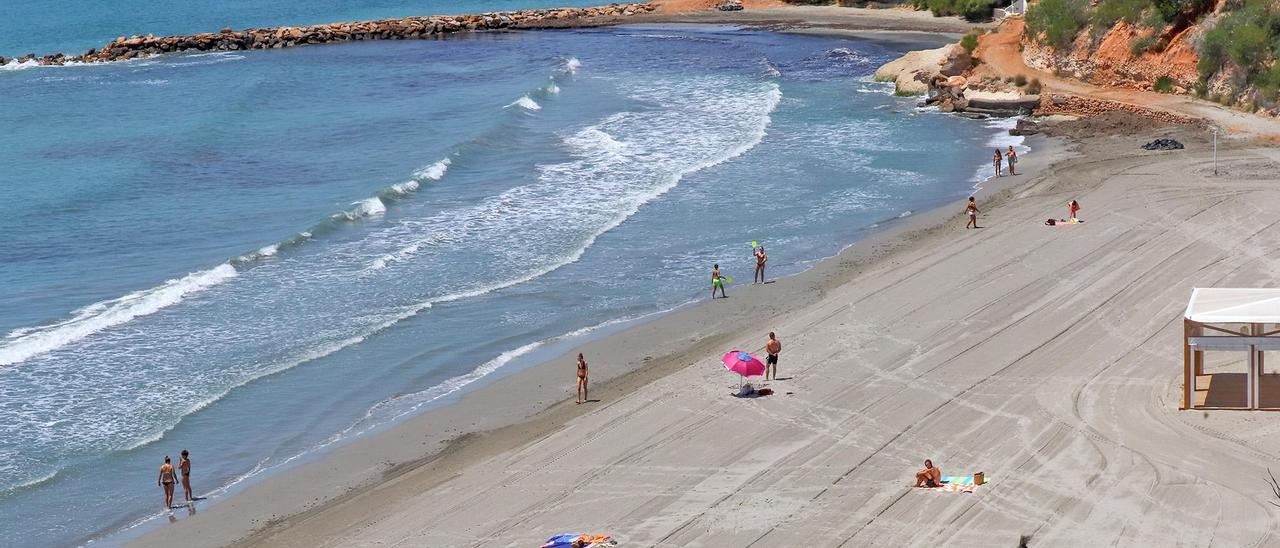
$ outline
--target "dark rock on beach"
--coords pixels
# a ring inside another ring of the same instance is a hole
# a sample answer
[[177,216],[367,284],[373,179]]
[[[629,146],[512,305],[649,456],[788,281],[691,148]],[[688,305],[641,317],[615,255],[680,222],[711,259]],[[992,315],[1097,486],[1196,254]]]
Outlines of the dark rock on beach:
[[[115,61],[182,51],[232,51],[254,49],[272,49],[347,41],[428,39],[455,32],[512,29],[573,27],[607,24],[620,18],[654,12],[657,6],[648,2],[580,8],[549,9],[447,16],[414,17],[373,21],[349,22],[297,27],[253,28],[238,31],[225,27],[218,32],[166,37],[146,36],[119,37],[99,49],[92,49],[81,55],[70,57],[57,53],[41,57],[31,54],[18,58],[18,63],[38,58],[40,64],[59,65],[71,62],[93,63]],[[0,65],[6,60],[0,56]]]
[[1038,134],[1041,130],[1037,123],[1023,119],[1019,119],[1016,124],[1016,126],[1008,131],[1009,135],[1014,136],[1026,136]]
[[1184,145],[1177,140],[1165,138],[1157,139],[1141,146],[1144,150],[1179,150],[1184,149]]

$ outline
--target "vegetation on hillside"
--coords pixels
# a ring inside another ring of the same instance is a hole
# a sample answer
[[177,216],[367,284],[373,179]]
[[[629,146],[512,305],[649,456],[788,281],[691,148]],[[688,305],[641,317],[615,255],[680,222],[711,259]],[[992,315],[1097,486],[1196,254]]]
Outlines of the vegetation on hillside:
[[917,9],[922,10],[926,9],[930,11],[936,16],[948,16],[957,15],[971,21],[987,20],[991,18],[994,8],[999,4],[998,0],[909,0],[910,4]]
[[[1274,105],[1280,98],[1280,3],[1269,0],[1227,0],[1218,15],[1212,14],[1216,4],[1215,0],[1107,0],[1096,2],[1088,0],[1040,0],[1029,12],[1026,19],[1028,36],[1035,41],[1059,49],[1069,48],[1087,31],[1091,39],[1098,39],[1121,21],[1134,26],[1137,31],[1130,45],[1132,55],[1162,52],[1168,45],[1168,38],[1193,25],[1201,25],[1200,38],[1190,41],[1199,57],[1197,66],[1199,79],[1194,92],[1228,104],[1238,103],[1255,109],[1262,105]],[[1151,84],[1163,92],[1173,92],[1175,82],[1163,76]]]

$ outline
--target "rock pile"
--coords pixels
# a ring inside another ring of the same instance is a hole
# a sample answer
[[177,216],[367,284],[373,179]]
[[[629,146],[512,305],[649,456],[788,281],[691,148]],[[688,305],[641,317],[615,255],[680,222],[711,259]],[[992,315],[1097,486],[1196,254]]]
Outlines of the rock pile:
[[1116,111],[1126,111],[1158,121],[1170,124],[1183,125],[1194,123],[1194,119],[1163,111],[1159,111],[1130,104],[1082,98],[1083,97],[1056,94],[1042,96],[1040,108],[1035,112],[1040,115],[1065,114],[1088,117]]
[[[656,11],[656,5],[651,3],[630,3],[595,7],[533,10],[449,16],[411,17],[398,19],[259,29],[253,28],[237,31],[227,28],[215,33],[163,37],[147,36],[120,37],[99,49],[91,49],[82,55],[69,56],[59,53],[39,57],[30,54],[17,58],[17,62],[37,61],[43,65],[60,65],[70,62],[92,63],[124,60],[166,53],[188,51],[228,51],[258,49],[272,49],[324,43],[371,40],[400,40],[427,39],[454,32],[549,27],[586,26],[604,24],[619,18]],[[0,56],[0,65],[8,61]]]
[[1142,149],[1149,150],[1180,150],[1184,149],[1184,145],[1177,140],[1166,138],[1159,138],[1141,146]]

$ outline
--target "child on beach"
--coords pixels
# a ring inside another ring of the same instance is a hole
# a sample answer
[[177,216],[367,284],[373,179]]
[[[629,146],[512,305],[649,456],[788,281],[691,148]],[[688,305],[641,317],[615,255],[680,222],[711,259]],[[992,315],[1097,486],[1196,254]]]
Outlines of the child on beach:
[[995,149],[993,164],[996,178],[1002,176],[1002,164],[1003,156],[999,148]]
[[712,299],[716,299],[716,290],[719,289],[722,297],[727,298],[724,287],[724,280],[720,273],[718,264],[714,264],[712,274]]
[[1017,155],[1012,145],[1010,145],[1007,150],[1006,157],[1010,176],[1016,175],[1015,168],[1017,161]]
[[975,198],[971,196],[968,200],[965,211],[968,218],[968,221],[965,228],[980,228],[977,224],[977,217],[979,210],[976,205]]

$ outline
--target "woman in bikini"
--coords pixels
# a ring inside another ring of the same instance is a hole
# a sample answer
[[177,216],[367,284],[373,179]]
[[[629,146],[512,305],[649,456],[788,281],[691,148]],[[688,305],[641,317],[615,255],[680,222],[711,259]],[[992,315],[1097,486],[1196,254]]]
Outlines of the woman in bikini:
[[584,358],[583,354],[579,352],[577,362],[577,392],[578,398],[577,403],[580,404],[587,400],[588,365]]
[[1002,164],[1003,156],[1000,150],[997,148],[995,150],[993,163],[996,177],[1000,177],[1002,174]]
[[966,229],[971,228],[980,228],[977,224],[977,217],[979,210],[976,204],[974,197],[970,197],[966,206],[965,212],[968,218],[968,221],[966,225]]
[[189,478],[191,471],[191,462],[189,458],[189,452],[185,449],[180,452],[180,460],[178,468],[181,475],[181,479],[186,501],[193,501],[193,496]]
[[166,455],[164,459],[164,463],[160,468],[157,485],[162,486],[165,493],[165,507],[167,511],[172,508],[173,497],[175,481],[175,469],[171,462],[170,457]]
[[1073,221],[1077,219],[1077,213],[1081,208],[1076,200],[1071,200],[1069,203],[1069,219]]
[[755,253],[756,263],[755,274],[753,277],[753,283],[757,283],[754,278],[758,278],[758,283],[765,283],[765,266],[768,259],[763,246],[760,246]]

